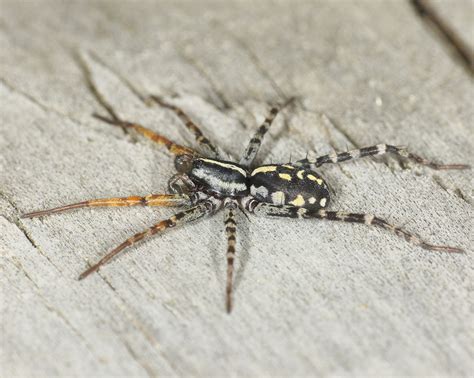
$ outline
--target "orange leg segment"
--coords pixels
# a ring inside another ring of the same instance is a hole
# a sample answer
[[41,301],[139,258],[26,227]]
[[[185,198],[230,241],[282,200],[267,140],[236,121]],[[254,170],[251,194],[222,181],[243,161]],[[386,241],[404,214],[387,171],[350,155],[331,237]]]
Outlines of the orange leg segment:
[[140,205],[145,206],[179,207],[187,205],[190,205],[190,198],[186,195],[172,194],[152,194],[143,197],[139,196],[134,196],[113,198],[95,199],[67,205],[50,209],[28,213],[21,216],[21,218],[30,218],[44,216],[62,212],[73,209],[93,207],[113,207],[136,206]]
[[193,149],[177,144],[165,137],[145,127],[135,123],[118,120],[105,117],[97,114],[93,114],[94,117],[106,123],[118,126],[129,129],[132,129],[149,139],[158,144],[163,145],[174,155],[195,155],[197,154]]

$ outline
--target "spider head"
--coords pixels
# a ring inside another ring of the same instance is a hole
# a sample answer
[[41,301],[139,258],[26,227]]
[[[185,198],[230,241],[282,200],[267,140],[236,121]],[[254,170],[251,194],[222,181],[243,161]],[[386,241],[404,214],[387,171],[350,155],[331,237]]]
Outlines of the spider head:
[[175,166],[176,170],[180,173],[184,173],[185,174],[190,172],[194,158],[192,155],[186,154],[182,154],[184,155],[180,155],[176,156],[175,161]]

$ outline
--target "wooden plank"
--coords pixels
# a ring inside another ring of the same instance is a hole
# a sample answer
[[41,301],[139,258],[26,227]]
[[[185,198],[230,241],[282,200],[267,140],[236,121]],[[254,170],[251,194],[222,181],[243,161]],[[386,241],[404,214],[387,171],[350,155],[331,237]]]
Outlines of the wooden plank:
[[402,2],[216,2],[45,2],[2,2],[1,55],[0,220],[2,345],[0,363],[2,376],[163,376],[426,375],[470,375],[474,351],[471,318],[473,195],[472,172],[436,172],[391,158],[359,161],[320,169],[335,191],[330,208],[376,213],[432,242],[465,247],[467,255],[430,254],[388,233],[356,225],[247,218],[239,214],[235,308],[231,316],[224,312],[225,253],[222,215],[175,230],[135,247],[87,280],[76,281],[78,274],[121,241],[173,212],[169,209],[87,209],[40,219],[18,219],[21,213],[91,198],[163,192],[173,171],[173,159],[163,150],[90,117],[92,112],[105,113],[101,101],[125,118],[138,121],[184,144],[193,141],[170,111],[145,105],[137,94],[159,93],[183,107],[223,149],[237,158],[272,103],[297,95],[297,104],[278,117],[259,155],[259,162],[278,162],[305,156],[306,152],[322,153],[381,142],[399,143],[432,160],[472,163],[473,88],[465,70],[448,56],[438,40],[423,26],[410,4]]
[[455,1],[449,0],[412,0],[413,5],[421,17],[445,46],[447,51],[462,64],[463,64],[471,75],[474,74],[474,0],[459,0]]
[[431,0],[433,6],[452,27],[456,32],[462,38],[472,51],[474,51],[474,1],[472,0],[446,1],[440,0]]

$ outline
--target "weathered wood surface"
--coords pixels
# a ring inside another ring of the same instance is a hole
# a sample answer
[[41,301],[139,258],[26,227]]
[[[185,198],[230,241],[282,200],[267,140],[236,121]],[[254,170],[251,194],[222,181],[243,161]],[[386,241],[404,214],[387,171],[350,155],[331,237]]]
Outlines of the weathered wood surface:
[[426,2],[445,21],[445,23],[466,46],[465,47],[470,50],[471,59],[473,58],[474,52],[474,0],[458,0],[458,2],[442,0],[430,0]]
[[18,219],[20,213],[91,198],[163,192],[173,169],[173,159],[164,151],[91,118],[91,112],[105,112],[93,90],[122,117],[138,121],[183,143],[193,141],[173,115],[163,109],[146,107],[137,94],[179,95],[173,100],[189,112],[224,150],[237,157],[270,105],[288,96],[298,96],[297,105],[278,118],[265,143],[258,161],[286,161],[314,150],[319,153],[382,142],[407,145],[424,156],[441,161],[473,163],[473,87],[467,71],[448,55],[436,35],[425,26],[408,3],[399,1],[197,2],[2,2],[0,15],[1,61],[0,207],[1,289],[1,376],[147,376],[394,375],[471,375],[474,350],[472,319],[473,193],[472,172],[435,172],[390,158],[327,166],[322,171],[336,192],[330,208],[373,212],[433,242],[465,247],[466,255],[430,254],[382,231],[346,224],[255,219],[249,222],[239,214],[237,289],[233,314],[224,312],[225,263],[222,215],[169,232],[137,246],[85,281],[76,281],[78,273],[124,239],[169,214],[171,210],[129,209],[84,210],[33,220]]
[[474,74],[474,0],[411,0],[413,5],[423,19],[437,36],[446,49],[458,63],[463,64],[471,75]]

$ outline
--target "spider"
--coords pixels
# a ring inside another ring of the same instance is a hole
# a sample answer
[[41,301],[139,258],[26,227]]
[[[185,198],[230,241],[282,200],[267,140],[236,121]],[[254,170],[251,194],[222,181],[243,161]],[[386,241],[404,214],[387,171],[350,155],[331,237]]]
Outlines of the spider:
[[368,214],[326,210],[330,197],[327,184],[315,170],[325,164],[333,164],[365,157],[391,153],[437,170],[466,169],[469,165],[459,164],[446,165],[434,163],[410,152],[406,148],[384,144],[380,144],[340,153],[335,152],[312,159],[307,158],[284,164],[271,164],[254,166],[253,162],[260,148],[263,139],[281,107],[272,107],[268,115],[249,142],[239,163],[222,159],[218,150],[184,111],[156,96],[150,96],[151,101],[174,112],[181,120],[189,131],[193,133],[197,143],[205,153],[199,153],[194,149],[176,143],[138,124],[122,120],[112,114],[110,118],[94,113],[94,117],[109,124],[133,130],[156,143],[165,146],[171,154],[175,155],[175,166],[177,173],[168,180],[169,193],[115,198],[94,199],[45,210],[23,214],[24,218],[38,217],[84,207],[161,206],[183,208],[180,212],[127,239],[78,276],[80,280],[95,272],[123,250],[146,238],[174,227],[214,214],[223,209],[225,214],[224,220],[227,243],[226,309],[230,314],[232,307],[232,292],[236,239],[236,227],[235,214],[237,209],[259,216],[309,219],[314,218],[335,221],[361,223],[382,228],[389,231],[411,243],[427,250],[463,253],[461,248],[429,244],[413,234],[389,223],[384,219]]

